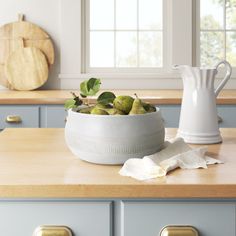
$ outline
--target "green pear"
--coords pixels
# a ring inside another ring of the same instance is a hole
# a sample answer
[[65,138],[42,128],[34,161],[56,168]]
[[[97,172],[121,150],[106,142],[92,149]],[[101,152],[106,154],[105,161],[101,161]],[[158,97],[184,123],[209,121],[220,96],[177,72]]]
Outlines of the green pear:
[[143,105],[144,109],[148,112],[147,113],[155,112],[156,111],[156,107],[148,103],[144,103],[143,101]]
[[134,100],[131,96],[119,96],[115,98],[113,102],[114,108],[115,108],[127,114],[129,113],[132,107]]
[[109,115],[109,113],[102,109],[95,107],[94,107],[91,112],[91,114],[98,115]]
[[80,113],[87,114],[90,114],[92,110],[94,107],[95,106],[91,106],[83,108],[77,111]]
[[137,97],[137,96],[136,94],[136,99],[134,101],[131,109],[129,113],[129,115],[142,114],[144,114],[148,112],[144,109],[142,101]]
[[99,103],[95,105],[96,108],[103,109],[107,109],[112,108],[112,106],[108,104],[106,105]]
[[115,108],[109,108],[111,109],[106,109],[106,110],[109,114],[110,115],[125,115],[125,113]]

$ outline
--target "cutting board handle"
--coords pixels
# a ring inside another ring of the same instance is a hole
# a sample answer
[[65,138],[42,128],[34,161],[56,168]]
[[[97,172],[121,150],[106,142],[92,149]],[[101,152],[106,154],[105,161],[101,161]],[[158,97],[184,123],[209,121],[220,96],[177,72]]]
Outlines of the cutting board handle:
[[18,13],[18,21],[24,21],[24,14],[20,13]]

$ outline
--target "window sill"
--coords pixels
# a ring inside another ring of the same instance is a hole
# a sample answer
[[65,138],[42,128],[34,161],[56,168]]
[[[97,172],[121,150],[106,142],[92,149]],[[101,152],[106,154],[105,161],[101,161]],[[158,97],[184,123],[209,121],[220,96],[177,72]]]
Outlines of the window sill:
[[177,73],[163,73],[159,74],[155,73],[82,73],[80,74],[59,74],[59,78],[62,79],[88,79],[92,77],[95,77],[105,79],[167,79],[180,78],[180,75]]
[[[60,79],[61,89],[76,89],[80,87],[80,83],[84,80],[93,77],[97,78],[101,78],[102,82],[102,89],[120,89],[124,90],[131,89],[145,89],[143,90],[150,89],[183,89],[183,84],[182,80],[178,74],[175,74],[158,75],[156,74],[141,74],[137,75],[131,74],[125,75],[127,74],[67,74],[60,74],[59,77]],[[228,81],[225,87],[227,89],[236,89],[236,76]],[[219,84],[223,77],[217,78],[215,84]]]

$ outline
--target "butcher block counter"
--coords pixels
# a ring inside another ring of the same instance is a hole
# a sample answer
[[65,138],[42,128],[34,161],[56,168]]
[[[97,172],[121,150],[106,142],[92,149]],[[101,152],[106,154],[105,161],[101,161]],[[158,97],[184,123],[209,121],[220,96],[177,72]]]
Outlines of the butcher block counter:
[[[171,231],[173,236],[180,235],[197,235],[184,233],[185,226],[193,227],[199,232],[199,236],[235,236],[236,222],[236,129],[222,129],[223,144],[208,145],[208,155],[221,160],[226,163],[211,166],[207,169],[182,170],[178,169],[173,171],[164,177],[147,181],[139,181],[126,177],[122,177],[117,173],[122,166],[111,166],[97,165],[84,162],[75,157],[66,147],[64,139],[64,129],[43,129],[25,128],[19,129],[11,128],[0,132],[0,233],[5,236],[21,236],[32,235],[36,236],[57,235],[70,236],[68,230],[72,231],[74,236],[158,236],[164,227],[174,225],[176,232]],[[176,129],[166,129],[166,139],[176,136]],[[40,226],[43,231],[33,235],[34,230]],[[67,228],[61,228],[62,224]]]
[[[171,172],[165,177],[144,182],[138,181],[131,178],[119,176],[118,172],[121,166],[108,166],[91,164],[80,160],[73,155],[66,146],[64,138],[64,129],[7,129],[0,133],[0,197],[47,197],[60,198],[67,197],[72,198],[76,197],[85,198],[109,198],[113,197],[126,198],[220,198],[232,198],[236,197],[236,129],[223,129],[222,133],[224,141],[223,144],[209,145],[208,150],[210,156],[217,158],[225,162],[225,164],[210,166],[209,169],[187,170],[183,170],[179,169]],[[167,129],[167,139],[175,136],[176,129]]]

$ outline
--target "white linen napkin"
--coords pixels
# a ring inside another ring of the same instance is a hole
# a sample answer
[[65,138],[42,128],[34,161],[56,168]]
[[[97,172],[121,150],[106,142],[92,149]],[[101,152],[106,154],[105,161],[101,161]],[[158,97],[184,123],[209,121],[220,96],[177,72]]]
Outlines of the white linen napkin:
[[207,165],[224,163],[222,161],[206,156],[207,147],[205,146],[192,149],[186,144],[182,138],[177,138],[170,142],[165,142],[162,150],[152,155],[146,156],[142,159],[136,158],[132,158],[126,161],[123,166],[119,172],[120,175],[125,176],[129,176],[139,180],[145,180],[165,176],[168,172],[177,168],[186,169],[207,168]]

